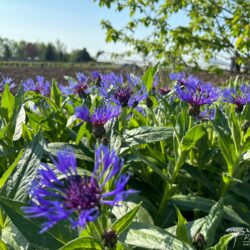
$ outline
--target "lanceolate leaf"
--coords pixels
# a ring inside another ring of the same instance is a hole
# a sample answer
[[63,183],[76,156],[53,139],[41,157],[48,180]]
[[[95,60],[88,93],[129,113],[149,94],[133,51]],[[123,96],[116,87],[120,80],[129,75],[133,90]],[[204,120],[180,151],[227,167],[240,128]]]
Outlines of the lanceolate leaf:
[[181,148],[183,151],[187,151],[191,149],[191,148],[195,146],[196,142],[204,136],[206,132],[202,124],[201,124],[192,128],[186,133],[181,142]]
[[5,210],[6,213],[15,225],[30,243],[38,244],[46,248],[52,249],[56,249],[64,244],[64,242],[56,236],[48,232],[46,232],[42,235],[41,236],[38,232],[42,229],[40,227],[40,223],[27,219],[23,214],[21,207],[26,206],[27,206],[27,203],[26,203],[15,201],[11,199],[7,199],[1,196],[0,197],[0,203],[1,207]]
[[112,230],[113,230],[118,234],[122,233],[123,231],[127,229],[136,215],[141,205],[141,203],[139,204],[131,210],[129,211],[113,223],[112,227],[111,225]]
[[211,209],[207,217],[206,216],[206,220],[202,227],[200,232],[204,237],[206,241],[206,247],[209,247],[213,244],[215,233],[220,222],[223,214],[223,204],[224,202],[222,198],[221,200],[216,203]]
[[183,241],[189,244],[191,244],[190,240],[186,226],[187,222],[185,218],[183,216],[178,208],[176,207],[177,216],[178,220],[176,231],[176,235],[178,239]]
[[23,155],[20,160],[13,173],[9,178],[0,192],[0,195],[5,197],[19,201],[25,201],[28,196],[28,192],[30,188],[32,181],[36,175],[37,169],[39,166],[43,151],[42,147],[40,143],[42,143],[42,139],[41,134],[38,134],[33,140],[29,147],[25,149]]
[[238,236],[234,233],[230,233],[232,234],[229,234],[222,236],[217,244],[207,250],[226,250],[228,249],[228,245],[231,240],[236,237]]
[[14,132],[13,139],[14,141],[20,139],[22,135],[22,130],[23,124],[25,124],[26,117],[25,110],[23,106],[22,105],[16,119],[15,131]]
[[141,127],[134,129],[125,131],[124,135],[123,136],[124,142],[122,146],[125,147],[131,146],[130,147],[137,145],[155,142],[172,138],[173,134],[173,130],[172,128],[164,127]]
[[15,105],[15,97],[11,94],[8,83],[7,85],[6,83],[5,88],[2,96],[1,103],[1,116],[7,120],[8,120],[12,117]]
[[218,135],[219,147],[220,145],[221,152],[226,162],[228,167],[228,171],[230,175],[233,175],[234,169],[238,159],[237,158],[236,152],[237,152],[233,141],[231,137],[232,136],[231,131],[229,127],[227,119],[224,114],[220,109],[217,109],[216,114],[215,120],[212,121],[214,128]]
[[92,237],[80,237],[71,241],[64,246],[65,247],[60,248],[60,250],[89,250],[87,249],[96,250],[104,250],[104,249],[99,241]]
[[133,246],[140,247],[144,249],[167,250],[165,249],[184,250],[193,250],[193,247],[177,239],[176,237],[169,233],[164,230],[157,227],[135,222],[132,222],[132,223],[128,231],[126,231],[120,235],[119,240],[124,243]]

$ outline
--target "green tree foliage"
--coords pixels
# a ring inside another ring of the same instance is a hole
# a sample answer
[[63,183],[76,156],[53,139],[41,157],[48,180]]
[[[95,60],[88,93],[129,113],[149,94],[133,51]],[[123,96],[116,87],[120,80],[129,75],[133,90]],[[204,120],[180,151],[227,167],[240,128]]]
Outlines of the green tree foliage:
[[[131,19],[123,28],[119,29],[115,27],[107,20],[103,20],[101,24],[106,31],[106,42],[115,42],[119,41],[133,46],[136,52],[140,52],[145,55],[153,54],[157,58],[162,58],[167,62],[185,63],[183,56],[189,55],[189,62],[196,63],[202,54],[207,62],[217,53],[221,52],[229,54],[238,64],[243,64],[246,59],[250,56],[250,4],[249,0],[212,0],[210,1],[204,0],[197,1],[183,0],[95,0],[102,7],[114,8],[120,12],[125,10],[129,11]],[[178,26],[170,24],[169,19],[178,13],[187,16],[188,22]],[[136,30],[141,26],[149,29],[148,36],[141,39],[136,38]]]
[[93,59],[88,52],[86,48],[81,49],[83,50],[74,50],[72,53],[71,59],[72,61],[81,62],[88,62],[93,61]]
[[46,48],[45,55],[45,60],[50,61],[55,61],[56,59],[56,51],[54,46],[52,45],[54,44],[49,43]]
[[3,51],[3,57],[6,59],[10,59],[12,56],[11,50],[8,44],[4,44]]
[[22,41],[15,41],[5,38],[0,38],[0,58],[6,59],[10,58],[16,60],[35,60],[58,61],[64,61],[81,62],[85,62],[94,61],[94,60],[89,53],[86,48],[74,50],[68,53],[65,45],[59,40],[54,43],[50,43],[46,44],[42,42],[29,42],[21,40]]

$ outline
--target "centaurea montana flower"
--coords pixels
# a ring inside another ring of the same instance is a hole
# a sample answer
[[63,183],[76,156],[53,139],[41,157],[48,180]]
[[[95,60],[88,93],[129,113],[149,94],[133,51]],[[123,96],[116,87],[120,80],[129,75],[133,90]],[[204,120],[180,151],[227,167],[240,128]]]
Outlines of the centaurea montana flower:
[[24,91],[33,91],[39,93],[44,96],[50,96],[51,88],[50,82],[45,80],[46,79],[42,76],[37,76],[35,81],[32,79],[28,79],[22,83],[24,88]]
[[154,95],[155,94],[158,94],[162,96],[163,96],[169,93],[170,91],[171,93],[171,89],[169,85],[167,84],[163,84],[159,82],[159,80],[158,76],[155,76],[154,78],[152,91]]
[[169,75],[169,79],[173,81],[177,81],[177,83],[181,85],[185,85],[188,80],[188,78],[185,73],[186,72],[180,72],[178,73],[170,73]]
[[[73,152],[69,151],[62,151],[57,154],[57,160],[53,160],[57,170],[63,175],[59,178],[55,172],[48,165],[43,164],[41,169],[39,169],[37,179],[33,184],[31,190],[31,201],[29,206],[22,208],[27,217],[32,218],[42,217],[46,220],[41,226],[40,234],[46,231],[62,220],[69,220],[73,228],[80,227],[84,228],[88,222],[95,221],[101,213],[102,205],[115,206],[119,201],[123,201],[127,196],[135,191],[125,189],[129,179],[129,175],[119,175],[124,162],[119,158],[114,151],[110,151],[109,148],[101,144],[95,151],[95,162],[93,171],[91,176],[85,175],[80,175],[77,170],[77,163]],[[111,185],[113,189],[108,189]]]
[[246,86],[246,84],[242,84],[238,89],[236,88],[230,88],[224,89],[223,94],[223,101],[226,102],[231,103],[236,105],[235,110],[237,112],[241,112],[246,104],[250,103],[250,86]]
[[72,79],[69,80],[69,86],[65,87],[64,85],[61,90],[62,92],[63,93],[67,95],[72,94],[77,94],[81,97],[85,97],[86,95],[86,94],[90,93],[89,82],[88,84],[89,77],[88,77],[83,73],[80,72],[76,73],[76,80]]
[[141,80],[140,78],[133,75],[129,74],[126,75],[127,79],[126,83],[121,74],[109,73],[110,74],[102,75],[101,77],[102,81],[101,83],[100,94],[106,99],[122,107],[137,107],[139,103],[143,100],[147,98],[147,94],[145,86],[142,83],[140,86]]
[[104,105],[97,108],[90,115],[90,112],[88,108],[84,106],[76,107],[75,110],[75,116],[83,121],[91,123],[93,126],[93,134],[94,134],[96,138],[102,138],[105,134],[106,132],[104,126],[107,122],[108,121],[120,115],[121,109],[119,106],[113,106],[110,104],[106,105]]
[[1,94],[4,90],[6,84],[8,83],[9,85],[9,89],[12,90],[16,85],[13,81],[13,79],[11,78],[5,77],[7,78],[2,78],[2,81],[0,83],[0,92]]
[[189,111],[191,115],[198,117],[200,113],[200,107],[205,104],[210,105],[214,102],[219,98],[220,92],[218,88],[214,87],[209,83],[205,83],[199,79],[195,77],[191,76],[189,76],[186,80],[185,84],[179,83],[175,86],[176,91],[176,95],[183,101],[188,102],[190,106],[190,111]]

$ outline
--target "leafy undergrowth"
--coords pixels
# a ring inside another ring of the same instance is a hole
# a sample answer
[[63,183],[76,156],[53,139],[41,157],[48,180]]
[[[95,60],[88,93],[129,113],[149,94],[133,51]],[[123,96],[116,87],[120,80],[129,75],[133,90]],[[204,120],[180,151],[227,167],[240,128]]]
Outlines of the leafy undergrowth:
[[156,76],[158,69],[158,65],[148,69],[141,79],[133,75],[100,74],[96,71],[88,77],[78,72],[76,79],[68,77],[69,87],[59,86],[54,79],[51,83],[41,78],[25,81],[20,86],[15,97],[11,92],[13,84],[9,79],[2,82],[0,117],[0,203],[1,249],[191,249],[227,249],[228,245],[237,249],[243,249],[246,236],[250,226],[250,176],[249,172],[250,160],[250,86],[237,81],[231,81],[226,89],[218,89],[195,78],[184,74],[171,74],[171,85],[159,83]]

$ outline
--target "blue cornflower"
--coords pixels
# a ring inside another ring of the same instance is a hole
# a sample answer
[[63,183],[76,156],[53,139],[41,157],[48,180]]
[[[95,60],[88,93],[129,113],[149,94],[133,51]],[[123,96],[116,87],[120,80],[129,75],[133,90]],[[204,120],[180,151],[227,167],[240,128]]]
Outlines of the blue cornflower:
[[223,94],[223,100],[224,102],[228,102],[236,105],[235,111],[237,112],[241,112],[243,109],[244,105],[250,103],[250,86],[245,86],[247,85],[243,84],[237,89],[238,88],[232,88],[224,89]]
[[[69,151],[62,151],[57,154],[57,160],[53,160],[57,170],[63,175],[59,178],[54,170],[44,163],[38,171],[38,175],[31,188],[31,201],[29,206],[23,208],[24,213],[30,218],[43,217],[46,221],[41,225],[42,229],[40,233],[44,232],[60,221],[65,220],[69,220],[73,228],[80,227],[85,227],[88,222],[95,221],[100,214],[101,208],[104,205],[112,206],[117,205],[118,201],[122,201],[130,194],[135,192],[132,190],[124,190],[129,180],[129,175],[119,175],[124,162],[118,158],[115,152],[102,144],[95,150],[95,162],[93,171],[91,176],[85,175],[80,175],[77,170],[77,163],[73,152]],[[113,189],[109,189],[112,185]]]
[[154,95],[155,94],[159,94],[163,96],[167,94],[171,91],[171,89],[169,85],[160,83],[159,80],[158,76],[155,76],[154,78],[152,91]]
[[193,116],[198,116],[200,112],[200,106],[207,104],[210,105],[218,99],[220,95],[220,92],[218,88],[214,87],[209,83],[205,83],[199,79],[193,76],[190,76],[186,78],[185,84],[181,83],[178,82],[176,86],[175,87],[177,96],[182,100],[189,103],[191,107],[190,108],[190,114],[195,115]]
[[92,71],[91,74],[91,79],[95,81],[96,86],[98,86],[99,87],[102,81],[101,74],[99,71]]
[[187,80],[187,77],[185,73],[186,72],[181,72],[179,73],[170,73],[169,76],[170,80],[174,81],[178,81],[176,82],[182,85],[186,85],[185,84]]
[[140,78],[130,74],[127,74],[127,81],[125,82],[122,75],[120,73],[120,75],[113,73],[108,73],[110,74],[102,75],[101,77],[102,81],[101,83],[100,94],[105,98],[108,100],[113,102],[118,105],[122,107],[137,107],[139,103],[143,100],[147,98],[147,92],[145,87],[142,83],[140,86],[141,79]]
[[216,111],[215,109],[207,109],[209,108],[205,109],[204,111],[200,112],[197,118],[204,121],[214,120],[215,119]]
[[63,86],[61,89],[62,92],[67,95],[72,94],[77,94],[81,97],[85,97],[90,91],[89,85],[88,83],[89,77],[88,77],[83,73],[80,72],[76,73],[76,80],[75,80],[71,78],[69,81],[69,86],[65,87]]
[[119,106],[113,106],[109,104],[110,105],[104,105],[97,108],[90,115],[90,112],[88,108],[84,106],[76,107],[75,109],[75,113],[76,117],[84,121],[91,123],[93,126],[93,134],[94,134],[96,138],[102,138],[103,135],[105,135],[105,130],[104,126],[107,122],[108,121],[120,115],[121,109]]
[[35,81],[32,79],[28,79],[22,83],[24,88],[24,91],[33,91],[39,93],[44,96],[50,96],[51,88],[50,83],[49,81],[45,81],[45,78],[42,76],[37,76]]
[[7,78],[2,78],[2,81],[0,83],[0,92],[1,94],[4,90],[6,84],[8,83],[9,85],[10,90],[12,90],[16,85],[13,81],[13,79],[11,78],[5,77]]

